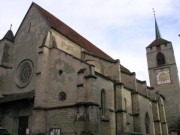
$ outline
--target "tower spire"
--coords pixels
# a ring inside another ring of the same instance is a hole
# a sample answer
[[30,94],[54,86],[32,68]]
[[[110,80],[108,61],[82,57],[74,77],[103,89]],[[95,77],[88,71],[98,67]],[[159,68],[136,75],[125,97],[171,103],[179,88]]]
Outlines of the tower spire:
[[11,23],[10,28],[7,32],[3,38],[3,39],[7,39],[13,41],[14,41],[14,35],[11,29],[12,29],[12,25]]
[[155,11],[153,7],[153,11],[155,22],[155,29],[156,39],[161,38],[161,33],[160,33],[158,25],[156,20]]

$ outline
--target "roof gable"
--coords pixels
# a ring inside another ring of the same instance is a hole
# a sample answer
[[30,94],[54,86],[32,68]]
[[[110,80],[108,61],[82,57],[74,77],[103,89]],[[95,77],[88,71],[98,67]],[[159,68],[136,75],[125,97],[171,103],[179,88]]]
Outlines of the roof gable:
[[80,46],[86,50],[90,52],[105,58],[113,60],[111,57],[101,50],[94,45],[90,42],[75,31],[64,23],[57,18],[53,15],[41,7],[34,3],[32,4],[37,7],[38,10],[42,15],[49,25],[50,27],[59,32],[66,37]]

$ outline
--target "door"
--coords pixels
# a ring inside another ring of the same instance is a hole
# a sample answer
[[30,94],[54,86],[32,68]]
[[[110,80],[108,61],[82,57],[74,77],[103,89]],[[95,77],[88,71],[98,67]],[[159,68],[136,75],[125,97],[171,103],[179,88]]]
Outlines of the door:
[[28,116],[22,116],[24,117],[19,117],[19,122],[18,135],[26,135],[26,130],[28,127]]

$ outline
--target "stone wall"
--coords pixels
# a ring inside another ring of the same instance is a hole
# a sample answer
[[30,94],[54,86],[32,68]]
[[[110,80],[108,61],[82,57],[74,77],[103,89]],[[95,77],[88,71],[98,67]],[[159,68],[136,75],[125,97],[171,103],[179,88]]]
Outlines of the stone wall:
[[67,52],[67,53],[72,55],[78,58],[81,58],[81,54],[82,48],[78,45],[73,42],[61,34],[56,31],[52,29],[51,30],[52,34],[54,37],[57,44],[57,48],[63,50],[61,51]]
[[130,88],[136,90],[137,88],[136,81],[136,77],[135,73],[130,74],[124,73],[121,72],[121,80],[123,81],[121,81],[126,87],[127,85],[129,89]]
[[[82,59],[88,62],[92,62],[99,63],[94,66],[98,65],[98,70],[95,70],[98,72],[114,80],[121,81],[121,77],[120,68],[119,60],[108,60],[101,58],[97,56],[94,56],[90,54],[86,53],[84,53],[84,58]],[[109,70],[110,69],[112,70]]]
[[[20,27],[17,32],[16,37],[14,41],[15,45],[14,43],[13,62],[13,66],[12,73],[11,78],[12,76],[12,82],[10,82],[12,85],[12,89],[9,91],[12,93],[17,92],[15,93],[25,92],[33,90],[35,90],[36,74],[37,62],[39,45],[40,47],[44,38],[45,34],[49,28],[49,27],[44,20],[44,18],[38,12],[36,8],[32,6],[28,13],[25,17]],[[19,87],[17,84],[16,80],[18,80],[18,74],[16,74],[18,71],[18,67],[24,60],[28,60],[32,62],[32,76],[31,80],[27,86],[25,87]]]
[[146,114],[148,114],[150,122],[149,123],[150,130],[150,134],[154,134],[155,133],[154,129],[154,125],[153,121],[154,123],[152,109],[152,105],[151,101],[148,100],[148,99],[141,96],[140,96],[139,100],[140,108],[140,115],[141,125],[142,133],[145,134],[146,134],[145,119]]

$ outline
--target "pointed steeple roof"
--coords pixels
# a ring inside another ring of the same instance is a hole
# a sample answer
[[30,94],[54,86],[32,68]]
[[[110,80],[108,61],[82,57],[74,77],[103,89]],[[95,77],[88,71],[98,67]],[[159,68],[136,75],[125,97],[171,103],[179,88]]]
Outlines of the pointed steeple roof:
[[14,41],[14,35],[11,29],[12,25],[11,24],[10,30],[8,30],[4,37],[3,38],[3,39],[7,39],[11,41]]
[[161,34],[157,23],[155,12],[154,8],[153,11],[155,22],[155,29],[156,39],[161,38]]
[[158,25],[156,19],[155,15],[154,14],[155,20],[155,27],[156,39],[161,38],[161,33],[160,33]]
[[171,42],[162,38],[161,35],[157,22],[154,9],[153,10],[155,22],[155,38],[156,38],[151,44],[146,47],[147,48],[160,45],[164,44],[171,43]]

